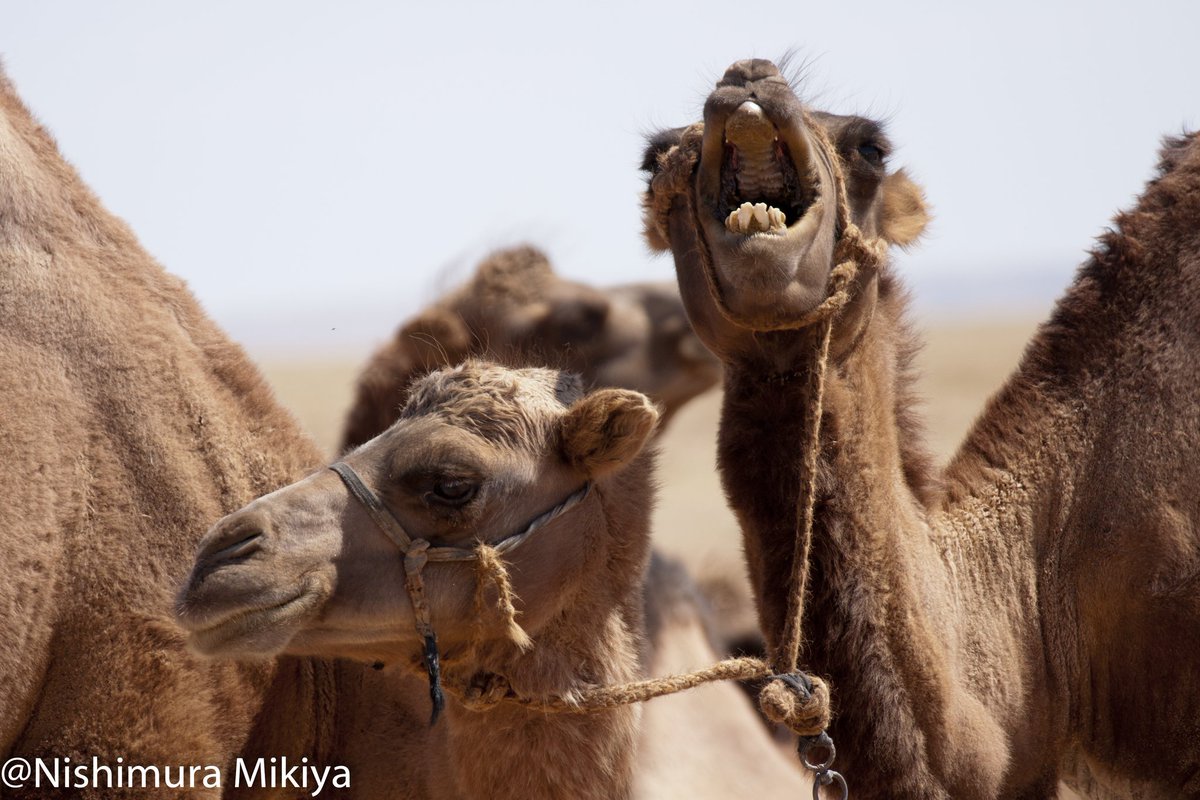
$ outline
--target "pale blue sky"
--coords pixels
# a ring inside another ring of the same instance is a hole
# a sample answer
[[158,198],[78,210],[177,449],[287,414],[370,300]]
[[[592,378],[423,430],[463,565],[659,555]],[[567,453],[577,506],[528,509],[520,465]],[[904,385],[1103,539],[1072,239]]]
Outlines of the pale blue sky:
[[487,248],[523,240],[544,244],[564,273],[601,283],[672,277],[670,259],[649,257],[640,239],[637,163],[644,131],[695,120],[707,92],[729,62],[748,56],[774,57],[793,47],[812,62],[807,93],[823,108],[886,116],[902,163],[925,185],[938,217],[924,244],[902,261],[929,313],[973,313],[1048,303],[1116,209],[1128,203],[1151,172],[1160,135],[1200,124],[1200,3],[818,3],[555,3],[9,2],[0,7],[0,51],[20,92],[109,207],[128,221],[166,268],[186,278],[214,317],[259,353],[294,345],[318,352],[359,352],[457,277]]

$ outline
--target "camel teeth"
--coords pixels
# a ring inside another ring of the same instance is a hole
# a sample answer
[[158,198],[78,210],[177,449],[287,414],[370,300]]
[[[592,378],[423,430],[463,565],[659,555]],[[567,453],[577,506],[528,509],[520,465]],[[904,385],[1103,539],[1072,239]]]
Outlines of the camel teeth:
[[783,233],[786,229],[786,215],[779,209],[761,202],[757,203],[744,202],[727,216],[725,223],[726,228],[731,232],[739,234],[770,233]]
[[753,213],[754,221],[757,223],[756,228],[763,231],[768,230],[771,226],[769,222],[768,206],[764,203],[758,203],[753,206]]
[[786,230],[787,224],[786,216],[783,211],[773,206],[769,208],[767,213],[770,221],[770,229],[774,231],[779,231]]
[[744,202],[737,211],[739,219],[739,227],[742,231],[751,232],[751,221],[753,217],[753,207],[749,202]]

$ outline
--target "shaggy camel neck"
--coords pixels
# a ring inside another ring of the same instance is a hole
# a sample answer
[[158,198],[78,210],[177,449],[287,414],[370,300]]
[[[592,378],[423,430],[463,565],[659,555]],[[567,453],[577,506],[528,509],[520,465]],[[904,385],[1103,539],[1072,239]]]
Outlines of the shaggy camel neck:
[[[1050,681],[1043,656],[1036,581],[1045,520],[1069,475],[1070,456],[1051,412],[1022,433],[1026,441],[1043,443],[1040,448],[1014,447],[1027,457],[972,470],[963,465],[946,498],[932,498],[910,430],[900,303],[885,284],[876,312],[853,350],[832,365],[827,377],[806,629],[805,665],[832,678],[837,715],[830,731],[839,748],[839,762],[856,796],[929,797],[993,797],[1007,766],[1032,763],[1050,746],[1039,708]],[[738,367],[728,370],[719,456],[727,488],[742,520],[752,577],[771,645],[782,630],[791,566],[802,416],[795,411],[810,402],[803,364],[796,376],[771,379]]]
[[[586,715],[546,713],[505,705],[482,712],[467,709],[451,700],[446,712],[444,737],[449,770],[454,774],[457,791],[445,793],[445,797],[475,797],[502,800],[593,798],[628,798],[631,792],[640,706],[629,706]],[[567,673],[570,665],[598,683],[626,682],[637,675],[638,658],[625,613],[613,613],[603,622],[601,638],[566,636],[550,645],[556,653],[542,658],[540,666],[563,681],[547,681],[544,675],[530,676],[525,691],[534,694],[554,694],[566,691],[575,678]],[[541,647],[566,631],[546,631],[537,638]],[[430,796],[439,798],[435,782]],[[521,681],[520,671],[508,678]]]

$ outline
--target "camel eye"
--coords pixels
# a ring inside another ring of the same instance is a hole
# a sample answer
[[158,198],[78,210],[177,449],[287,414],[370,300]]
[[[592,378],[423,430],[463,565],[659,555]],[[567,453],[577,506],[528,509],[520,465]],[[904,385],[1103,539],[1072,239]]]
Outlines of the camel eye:
[[882,163],[884,156],[883,150],[878,145],[868,142],[858,146],[857,151],[862,158],[869,163],[876,166]]
[[446,506],[461,506],[473,499],[479,488],[479,484],[471,479],[446,477],[435,481],[431,491],[426,494],[426,501]]

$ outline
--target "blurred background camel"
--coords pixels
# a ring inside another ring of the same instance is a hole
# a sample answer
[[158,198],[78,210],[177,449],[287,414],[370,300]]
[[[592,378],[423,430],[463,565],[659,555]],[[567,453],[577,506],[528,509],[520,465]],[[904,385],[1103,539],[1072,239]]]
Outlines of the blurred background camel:
[[660,430],[683,405],[719,382],[719,364],[692,333],[674,283],[638,284],[601,289],[559,277],[542,251],[525,245],[491,253],[478,267],[472,279],[401,325],[390,342],[375,352],[358,378],[355,401],[348,413],[341,448],[346,451],[377,435],[395,421],[407,397],[407,385],[431,369],[458,364],[470,356],[483,357],[514,366],[549,366],[566,369],[581,376],[586,387],[618,387],[646,393],[658,406],[662,415]]

